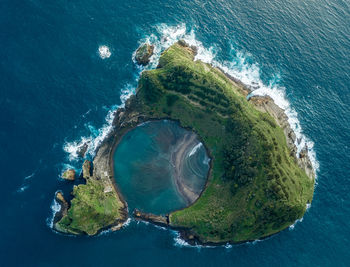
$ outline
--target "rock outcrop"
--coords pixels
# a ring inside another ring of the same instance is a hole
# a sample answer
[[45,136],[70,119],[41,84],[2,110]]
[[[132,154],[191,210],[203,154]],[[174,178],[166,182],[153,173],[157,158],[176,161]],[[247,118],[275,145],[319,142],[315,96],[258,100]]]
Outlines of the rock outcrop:
[[91,176],[91,162],[89,160],[85,160],[82,166],[82,177],[85,179],[89,179]]
[[146,66],[150,61],[150,57],[153,55],[154,47],[154,46],[147,43],[143,44],[138,48],[136,52],[135,57],[136,62],[140,65]]
[[137,219],[150,222],[161,226],[168,226],[169,224],[169,219],[168,215],[164,216],[151,214],[152,213],[145,213],[137,209],[135,209],[133,213],[134,217]]
[[305,146],[298,155],[297,148],[295,144],[296,136],[289,123],[288,118],[283,109],[276,104],[271,97],[267,96],[253,96],[248,99],[258,110],[262,112],[266,112],[272,116],[280,127],[282,128],[286,137],[287,144],[292,154],[295,158],[300,168],[302,168],[310,178],[315,178],[315,173],[311,161],[308,155],[308,150]]
[[55,199],[57,201],[60,206],[60,210],[55,214],[53,222],[54,224],[54,228],[58,231],[64,232],[60,229],[59,225],[57,225],[57,222],[63,217],[67,215],[67,213],[69,206],[68,202],[65,199],[62,192],[61,191],[57,191],[59,192],[56,192]]
[[79,147],[77,151],[77,155],[82,158],[86,157],[85,156],[90,143],[90,141],[86,141],[88,142],[85,142]]
[[74,169],[68,169],[62,174],[62,178],[67,180],[74,181],[75,179],[75,175],[76,173]]

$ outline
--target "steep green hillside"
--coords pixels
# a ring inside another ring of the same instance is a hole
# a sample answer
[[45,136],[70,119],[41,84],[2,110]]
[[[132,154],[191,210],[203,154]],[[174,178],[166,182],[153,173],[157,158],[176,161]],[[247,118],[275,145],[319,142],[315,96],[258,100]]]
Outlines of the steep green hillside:
[[282,130],[270,115],[256,110],[252,104],[246,100],[241,88],[231,81],[220,71],[200,61],[194,61],[194,51],[181,43],[177,43],[163,53],[157,69],[143,72],[139,84],[137,96],[142,113],[151,118],[169,118],[179,121],[182,126],[193,129],[201,138],[213,158],[211,171],[207,186],[202,195],[192,206],[170,214],[170,226],[189,228],[191,235],[203,242],[223,242],[230,241],[237,242],[265,237],[280,231],[293,223],[297,219],[302,217],[306,209],[306,204],[312,201],[314,183],[297,164],[295,158],[287,147],[286,138]]

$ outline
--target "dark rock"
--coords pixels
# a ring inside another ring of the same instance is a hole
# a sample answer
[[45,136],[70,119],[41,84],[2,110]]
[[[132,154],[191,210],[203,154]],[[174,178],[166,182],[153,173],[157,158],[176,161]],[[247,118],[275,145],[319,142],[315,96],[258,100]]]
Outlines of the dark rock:
[[192,49],[194,55],[195,57],[198,53],[198,48],[195,46],[193,45],[189,47]]
[[300,153],[297,157],[297,148],[295,144],[296,138],[296,136],[289,123],[288,118],[283,109],[276,104],[271,97],[267,96],[253,96],[248,100],[253,104],[254,104],[257,109],[263,112],[266,112],[272,116],[280,127],[282,128],[286,137],[288,147],[291,151],[291,155],[295,158],[300,168],[302,168],[310,178],[315,177],[315,173],[313,168],[309,157],[307,151],[307,147],[305,147]]
[[62,192],[60,191],[58,191],[55,196],[55,200],[60,204],[60,210],[55,214],[53,222],[53,226],[55,230],[60,231],[62,231],[61,230],[56,223],[64,217],[67,213],[69,206],[68,202],[65,199]]
[[75,179],[75,175],[76,173],[74,169],[68,169],[62,174],[62,178],[67,180],[74,181]]
[[85,160],[82,167],[82,175],[84,179],[89,179],[91,176],[91,162],[89,160]]
[[154,49],[154,45],[151,45],[146,43],[142,45],[137,49],[135,57],[136,62],[140,65],[146,66],[150,61],[150,58],[153,54]]
[[190,46],[186,43],[186,41],[182,39],[178,41],[178,44],[181,46],[186,47]]
[[133,213],[134,217],[137,219],[143,220],[146,221],[159,225],[164,226],[168,226],[169,224],[169,220],[168,216],[155,215],[150,213],[145,213],[137,209],[135,209]]
[[89,146],[90,141],[86,142],[81,146],[78,148],[77,153],[79,157],[84,158],[86,153]]

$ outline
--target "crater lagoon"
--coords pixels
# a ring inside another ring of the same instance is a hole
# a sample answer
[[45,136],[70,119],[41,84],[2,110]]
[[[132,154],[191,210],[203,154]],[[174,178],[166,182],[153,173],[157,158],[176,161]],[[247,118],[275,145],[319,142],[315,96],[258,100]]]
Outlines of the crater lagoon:
[[209,169],[209,158],[204,147],[198,138],[196,134],[179,126],[176,122],[165,120],[148,122],[141,125],[128,132],[117,146],[114,156],[115,180],[129,206],[129,212],[131,212],[136,208],[146,212],[157,214],[165,214],[175,210],[183,208],[194,202],[198,197],[205,186]]

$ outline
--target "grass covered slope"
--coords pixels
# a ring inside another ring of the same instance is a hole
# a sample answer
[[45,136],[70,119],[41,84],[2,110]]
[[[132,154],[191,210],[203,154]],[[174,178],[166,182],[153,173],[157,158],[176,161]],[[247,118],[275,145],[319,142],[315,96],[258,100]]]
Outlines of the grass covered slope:
[[74,186],[72,194],[73,198],[71,201],[69,209],[65,212],[63,217],[59,221],[54,224],[56,230],[64,233],[77,234],[83,234],[94,235],[104,228],[116,225],[125,220],[124,205],[117,193],[113,188],[109,180],[102,178],[98,178],[93,175],[90,175],[90,161],[85,161],[83,168],[83,176],[87,183]]
[[120,217],[118,201],[116,194],[114,192],[104,193],[104,188],[97,180],[88,180],[86,185],[82,184],[75,187],[72,193],[74,197],[71,202],[71,207],[68,211],[67,215],[60,220],[55,226],[59,231],[75,234],[84,234],[93,235],[103,228],[111,225]]
[[185,227],[196,238],[202,242],[237,242],[265,237],[280,231],[293,223],[297,219],[302,217],[306,209],[306,204],[312,202],[314,183],[314,178],[310,179],[303,170],[298,167],[296,160],[287,146],[286,139],[283,131],[269,114],[260,112],[246,99],[239,86],[230,80],[220,71],[200,61],[193,61],[194,55],[192,49],[178,42],[163,53],[157,69],[143,72],[139,84],[137,95],[143,113],[149,118],[169,118],[179,121],[182,126],[190,128],[197,132],[212,156],[212,168],[206,188],[199,199],[192,206],[170,214],[170,225],[176,227]]

